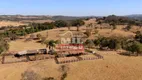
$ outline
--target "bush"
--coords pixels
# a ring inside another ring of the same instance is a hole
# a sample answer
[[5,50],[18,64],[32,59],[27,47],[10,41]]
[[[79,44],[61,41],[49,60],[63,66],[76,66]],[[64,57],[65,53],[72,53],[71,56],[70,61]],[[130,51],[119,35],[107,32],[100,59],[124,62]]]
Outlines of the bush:
[[128,31],[133,27],[131,25],[127,25],[126,27],[126,31],[127,29]]
[[36,35],[38,39],[41,39],[42,35],[40,34],[38,34]]
[[137,55],[142,53],[142,44],[136,41],[130,41],[127,43],[126,50],[128,51],[132,53],[132,54],[136,54]]
[[100,46],[100,49],[107,48],[108,50],[108,48],[112,50],[115,50],[120,49],[124,47],[125,47],[125,41],[127,41],[123,38],[115,37],[105,38],[107,37],[101,37],[97,39],[96,39],[93,41],[96,46]]
[[41,77],[33,71],[30,71],[29,70],[25,71],[25,72],[21,74],[22,78],[21,80],[41,80]]
[[41,80],[56,80],[52,77],[46,77]]
[[61,80],[65,80],[65,79],[67,76],[67,72],[66,72],[62,74],[61,79]]
[[61,79],[61,80],[65,80],[65,79],[67,76],[67,72],[69,69],[67,66],[63,65],[62,64],[59,68],[59,71],[62,72]]
[[59,71],[64,73],[65,72],[66,72],[70,69],[65,65],[61,65],[59,68]]
[[137,32],[136,37],[135,35],[135,39],[141,43],[142,43],[142,33],[141,32]]
[[89,48],[90,48],[94,47],[94,43],[93,40],[88,40],[90,39],[86,40],[86,42],[84,44]]

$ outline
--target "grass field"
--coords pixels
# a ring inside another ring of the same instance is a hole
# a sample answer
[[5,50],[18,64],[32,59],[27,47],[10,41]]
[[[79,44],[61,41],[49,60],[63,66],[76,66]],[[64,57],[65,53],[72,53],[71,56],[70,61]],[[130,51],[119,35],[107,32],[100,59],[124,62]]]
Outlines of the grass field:
[[23,20],[19,22],[26,23],[42,23],[49,22],[49,23],[54,21],[51,20]]
[[23,25],[27,25],[27,24],[19,22],[9,21],[0,21],[0,27],[5,26],[16,26]]
[[43,45],[39,43],[35,42],[37,41],[32,41],[26,42],[23,40],[16,40],[18,41],[14,41],[10,42],[10,47],[9,51],[21,51],[26,50],[39,49],[46,48],[45,45]]
[[[142,73],[141,75],[142,69],[142,65],[141,60],[142,62],[142,57],[128,57],[119,55],[112,51],[107,52],[105,51],[99,51],[97,52],[104,56],[104,60],[101,60],[83,61],[73,63],[65,64],[63,65],[67,65],[69,68],[68,72],[67,73],[67,78],[64,80],[141,80],[142,78]],[[20,80],[21,76],[21,72],[22,73],[26,70],[32,70],[34,71],[43,77],[53,77],[57,79],[58,80],[60,80],[61,72],[59,72],[59,67],[61,66],[57,64],[56,65],[54,60],[43,60],[41,61],[27,62],[8,64],[0,65],[0,80]]]
[[[27,49],[25,50],[30,49],[34,49],[45,48],[45,45],[41,45],[40,43],[37,43],[37,41],[34,41],[24,42],[25,39],[21,39],[23,40],[18,40],[10,42],[10,50],[8,51],[19,51],[23,50]],[[135,35],[134,33],[130,32],[126,32],[122,30],[118,29],[111,31],[111,29],[98,29],[99,32],[97,33],[100,34],[102,36],[119,36],[123,37],[121,36],[126,37],[134,37]],[[51,40],[56,40],[60,39],[59,34],[64,32],[68,30],[68,28],[59,28],[57,29],[47,30],[35,33],[34,33],[35,35],[39,33],[43,36],[46,36],[47,34],[48,31],[48,38],[46,39]],[[80,27],[80,31],[83,32],[85,32],[86,27],[85,26],[81,26],[83,27]],[[71,27],[71,30],[75,31],[76,29],[76,27]],[[90,39],[94,39],[96,37],[93,35],[89,37],[92,38]]]
[[[67,72],[67,78],[64,80],[142,80],[142,57],[130,57],[118,55],[116,51],[95,51],[105,57],[103,59],[88,61],[83,61],[72,63],[66,64],[62,64],[69,67],[69,69]],[[60,70],[59,72],[59,66],[60,68],[61,64],[56,64],[54,60],[50,59],[46,60],[36,61],[30,62],[26,62],[7,64],[3,64],[5,65],[0,64],[0,80],[20,80],[21,78],[21,73],[22,73],[27,70],[32,70],[34,71],[42,77],[53,77],[57,80],[60,80],[61,74]],[[45,48],[45,45],[40,44],[35,41],[24,42],[24,39],[20,39],[22,40],[18,40],[10,42],[10,50],[8,51],[20,51],[30,49],[34,49]],[[134,37],[135,35],[134,33],[130,31],[125,31],[121,29],[126,26],[118,26],[119,28],[115,30],[112,31],[111,29],[98,29],[99,32],[97,33],[103,36],[115,36]],[[37,34],[39,33],[44,36],[46,36],[48,31],[48,38],[49,40],[53,39],[55,40],[59,39],[58,35],[64,31],[66,31],[69,29],[67,28],[58,28],[60,29],[56,29],[48,30],[35,33],[33,34]],[[79,28],[81,32],[84,32],[86,28],[87,27],[83,26]],[[71,27],[71,30],[76,30],[76,27]],[[93,35],[89,38],[94,38],[95,36]]]

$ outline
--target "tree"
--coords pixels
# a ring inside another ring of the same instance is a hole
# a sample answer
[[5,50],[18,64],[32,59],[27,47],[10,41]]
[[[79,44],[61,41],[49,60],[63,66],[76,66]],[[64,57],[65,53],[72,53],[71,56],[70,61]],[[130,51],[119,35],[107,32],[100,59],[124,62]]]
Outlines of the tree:
[[109,43],[109,38],[102,37],[101,39],[100,37],[100,48],[102,49],[104,47],[108,47]]
[[101,25],[103,23],[100,21],[98,21],[97,24]]
[[71,26],[76,26],[77,27],[77,31],[79,31],[79,27],[85,24],[86,23],[82,20],[78,19],[79,20],[73,20],[71,24],[73,25]]
[[41,39],[42,35],[40,34],[38,34],[36,35],[38,39]]
[[12,33],[10,34],[9,35],[10,39],[12,40],[16,40],[18,37],[16,34]]
[[141,43],[142,43],[142,33],[141,32],[137,32],[135,36],[135,39]]
[[130,24],[126,26],[126,30],[129,31],[132,27]]
[[41,44],[45,44],[46,38],[47,37],[41,37]]
[[2,53],[7,51],[8,49],[9,51],[9,46],[8,42],[1,37],[0,40],[0,54],[2,54]]
[[117,27],[116,28],[116,23],[114,22],[110,22],[109,25],[112,26],[112,30],[111,28],[112,31],[116,29]]
[[34,33],[33,35],[32,33],[30,36],[30,39],[34,39],[35,37]]
[[99,39],[95,39],[94,42],[94,43],[96,46],[100,46],[100,40]]
[[67,26],[67,22],[66,22],[62,20],[58,20],[54,22],[55,26],[58,27],[66,27]]
[[115,30],[117,28],[115,23],[113,23],[112,26],[113,27],[112,30]]
[[117,39],[113,38],[115,39],[110,39],[108,46],[108,48],[115,50],[122,48],[121,47],[121,42]]
[[50,49],[54,50],[53,49],[56,45],[57,43],[58,45],[58,41],[50,40],[51,41],[45,40],[44,43],[46,46],[47,48],[48,46],[50,51]]
[[56,45],[57,43],[58,45],[58,41],[50,40],[49,43],[49,47],[51,47],[52,51],[53,49]]
[[93,41],[88,39],[89,40],[86,40],[85,44],[88,48],[92,48],[94,46],[94,42]]
[[2,60],[2,64],[4,64],[4,58],[5,60],[4,53],[9,50],[9,45],[7,41],[2,38],[4,37],[0,37],[0,54],[4,55],[3,56],[1,62]]
[[92,34],[92,30],[91,29],[87,29],[85,33],[87,36],[88,37],[90,37]]

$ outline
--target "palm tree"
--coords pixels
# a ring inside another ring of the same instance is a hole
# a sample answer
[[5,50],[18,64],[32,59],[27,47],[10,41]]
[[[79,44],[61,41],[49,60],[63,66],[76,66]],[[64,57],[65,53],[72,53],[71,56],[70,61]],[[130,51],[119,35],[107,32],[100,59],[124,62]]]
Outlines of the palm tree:
[[49,42],[49,46],[50,46],[52,50],[56,45],[57,43],[58,45],[58,41],[56,40],[57,41],[51,40]]
[[54,50],[53,49],[56,45],[57,43],[58,45],[58,41],[50,40],[51,41],[45,40],[44,43],[46,45],[46,49],[48,46],[50,51],[50,49]]

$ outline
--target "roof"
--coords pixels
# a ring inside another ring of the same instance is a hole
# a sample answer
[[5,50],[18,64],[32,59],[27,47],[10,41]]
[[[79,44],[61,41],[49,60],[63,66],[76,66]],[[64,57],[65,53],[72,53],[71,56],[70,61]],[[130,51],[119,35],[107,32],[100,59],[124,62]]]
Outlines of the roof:
[[27,51],[25,50],[26,51],[21,51],[17,53],[20,55],[27,54]]
[[34,53],[38,53],[40,51],[38,50],[27,50],[27,54]]

